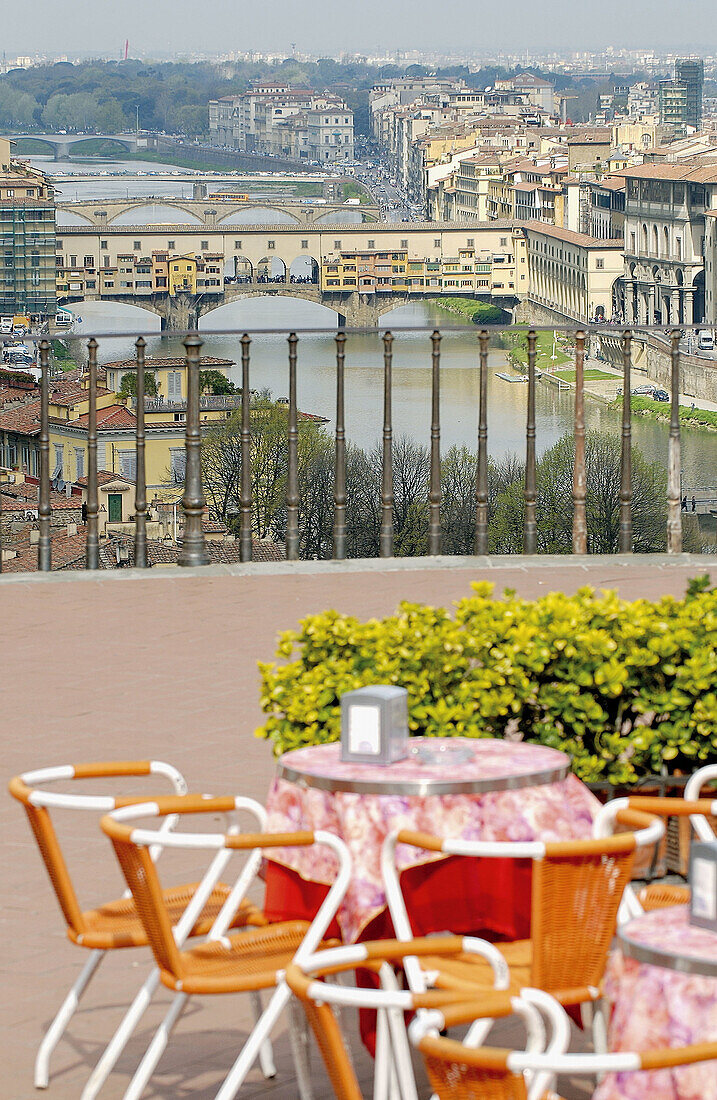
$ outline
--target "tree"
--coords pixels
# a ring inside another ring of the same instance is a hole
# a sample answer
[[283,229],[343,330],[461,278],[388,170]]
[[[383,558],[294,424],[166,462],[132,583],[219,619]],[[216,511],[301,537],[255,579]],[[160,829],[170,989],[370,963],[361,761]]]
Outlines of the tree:
[[14,89],[4,84],[0,84],[0,126],[10,129],[26,129],[35,126],[35,114],[39,109],[38,103],[34,96]]
[[215,369],[199,370],[199,387],[201,393],[207,393],[213,395],[221,395],[232,394],[236,392],[235,384],[220,371]]
[[[586,515],[589,553],[615,553],[619,550],[621,444],[616,436],[590,431],[586,436]],[[545,453],[536,466],[537,493],[536,510],[538,553],[568,554],[572,549],[572,507],[574,448],[573,436],[566,435]],[[666,473],[658,464],[647,461],[634,447],[632,451],[633,548],[640,552],[661,552],[666,542]],[[491,529],[491,551],[501,553],[520,553],[523,541],[524,505],[523,488],[524,470],[521,466],[520,474],[499,493]]]
[[121,133],[125,127],[126,123],[126,119],[120,103],[116,98],[110,97],[99,104],[96,113],[95,122],[98,132],[108,134]]
[[[136,397],[137,387],[137,375],[133,372],[128,372],[123,375],[120,387],[118,391],[118,396],[125,398],[130,397]],[[145,387],[145,394],[148,396],[156,396],[157,392],[156,378],[153,371],[146,371],[144,375]]]

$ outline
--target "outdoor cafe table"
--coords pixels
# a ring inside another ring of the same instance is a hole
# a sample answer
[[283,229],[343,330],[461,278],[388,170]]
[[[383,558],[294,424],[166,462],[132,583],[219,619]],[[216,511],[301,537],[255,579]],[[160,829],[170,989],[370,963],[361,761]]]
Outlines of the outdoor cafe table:
[[[469,747],[470,759],[458,764],[426,764],[416,754],[387,766],[341,763],[339,743],[302,748],[281,756],[268,798],[268,828],[272,831],[328,830],[346,841],[352,860],[352,880],[332,932],[348,943],[393,935],[380,870],[381,846],[389,832],[403,828],[456,838],[493,841],[566,840],[588,838],[599,802],[571,772],[569,756],[544,746],[504,740],[450,738],[451,744]],[[531,864],[521,860],[467,860],[400,846],[396,853],[415,935],[448,930],[460,934],[483,934],[499,940],[529,936]],[[266,911],[271,921],[312,916],[336,875],[333,855],[318,847],[275,851],[266,865]],[[413,751],[424,742],[437,749],[442,739],[411,738]]]
[[[624,925],[618,932],[618,946],[609,961],[606,978],[606,996],[611,1005],[608,1044],[611,1051],[643,1051],[717,1041],[717,934],[689,924],[689,906],[683,905],[648,912]],[[595,1094],[595,1100],[717,1100],[717,1060],[671,1070],[607,1075]]]

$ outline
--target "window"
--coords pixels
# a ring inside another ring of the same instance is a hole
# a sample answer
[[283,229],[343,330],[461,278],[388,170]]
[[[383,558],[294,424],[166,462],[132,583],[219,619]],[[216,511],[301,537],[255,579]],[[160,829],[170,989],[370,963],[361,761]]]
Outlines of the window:
[[440,249],[441,245],[441,240],[439,239],[434,239],[434,248],[436,249]]
[[308,249],[309,245],[308,240],[302,240],[301,243],[301,249],[304,250]]
[[474,247],[474,243],[475,243],[473,238],[468,238],[467,241],[467,247],[472,248]]
[[501,236],[500,241],[500,246],[503,247],[507,246],[507,238]]
[[367,245],[368,249],[375,249],[375,240],[368,240]]
[[170,250],[174,250],[175,248],[175,241],[173,240],[168,240],[168,249]]
[[52,478],[61,478],[63,470],[63,453],[64,449],[63,445],[56,444],[54,445],[55,459],[55,463]]
[[107,250],[108,248],[108,242],[105,240],[101,240],[100,243],[100,249],[103,250]]
[[340,250],[341,248],[341,241],[339,240],[334,240],[334,249],[336,250]]
[[110,267],[110,257],[106,255],[103,259],[103,264],[106,269]]
[[604,269],[604,259],[602,258],[597,258],[596,261],[596,269],[600,270]]
[[275,249],[275,241],[270,239],[267,243],[267,248],[271,250]]
[[75,448],[76,478],[78,480],[84,476],[84,463],[85,453],[83,448]]
[[141,250],[141,242],[142,241],[137,240],[133,241],[133,248],[136,252]]
[[236,249],[240,249],[242,248],[242,244],[241,240],[235,240],[234,243],[234,248]]
[[173,401],[181,400],[182,393],[181,390],[181,371],[169,371],[167,377],[168,400]]
[[202,240],[201,243],[201,250],[204,251],[208,251],[209,247],[209,241],[207,240]]
[[176,483],[180,483],[184,481],[186,465],[186,454],[184,448],[170,448],[170,467],[172,480]]
[[402,239],[401,242],[401,248],[408,248],[408,239]]
[[84,255],[84,267],[94,267],[94,259],[92,255]]
[[118,450],[117,454],[119,462],[119,471],[122,476],[130,480],[135,480],[136,476],[136,450]]
[[73,269],[77,267],[77,259],[76,255],[71,255],[70,258],[70,265]]

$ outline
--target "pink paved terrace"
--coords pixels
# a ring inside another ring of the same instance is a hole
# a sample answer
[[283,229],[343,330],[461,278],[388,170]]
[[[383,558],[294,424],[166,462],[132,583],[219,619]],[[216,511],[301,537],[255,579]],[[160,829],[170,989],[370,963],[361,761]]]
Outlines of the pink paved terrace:
[[[191,789],[266,798],[274,768],[270,747],[252,736],[259,721],[257,660],[272,657],[278,631],[294,626],[303,615],[332,607],[364,617],[391,613],[401,598],[445,604],[468,593],[471,580],[487,579],[531,597],[553,590],[574,591],[583,584],[617,588],[625,598],[683,593],[689,577],[707,573],[717,582],[715,558],[673,557],[446,559],[336,563],[283,563],[166,571],[5,575],[0,581],[0,601],[4,638],[2,718],[4,775],[52,764],[97,759],[154,757],[175,763],[188,778]],[[68,941],[32,837],[18,805],[7,796],[2,803],[4,900],[1,1100],[26,1100],[33,1095],[32,1064],[41,1034],[85,959]],[[210,1100],[243,1041],[248,1020],[243,997],[195,1000],[179,1027],[145,1095],[170,1100]],[[54,1056],[48,1098],[78,1100],[90,1069],[150,965],[145,953],[117,952],[104,963]],[[120,895],[123,886],[107,844],[93,824],[73,816],[63,834],[73,846],[72,874],[89,887],[81,903]],[[168,1001],[160,994],[100,1095],[118,1100]],[[287,1099],[297,1096],[285,1032],[275,1044],[279,1075],[268,1083],[254,1069],[241,1095]],[[318,1098],[332,1095],[315,1055],[313,1065]],[[358,1050],[358,1066],[366,1089],[370,1073],[368,1059]],[[586,1095],[568,1082],[562,1090],[569,1098]]]

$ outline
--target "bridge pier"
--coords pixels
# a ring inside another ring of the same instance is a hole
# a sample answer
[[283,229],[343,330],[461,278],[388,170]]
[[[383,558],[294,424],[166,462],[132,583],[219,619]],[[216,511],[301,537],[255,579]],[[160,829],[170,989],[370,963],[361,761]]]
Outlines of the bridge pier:
[[200,296],[188,294],[181,294],[174,297],[166,296],[162,299],[159,314],[161,318],[161,332],[167,332],[189,330],[197,330],[201,313]]

